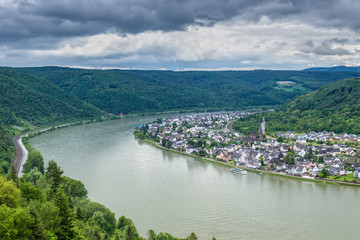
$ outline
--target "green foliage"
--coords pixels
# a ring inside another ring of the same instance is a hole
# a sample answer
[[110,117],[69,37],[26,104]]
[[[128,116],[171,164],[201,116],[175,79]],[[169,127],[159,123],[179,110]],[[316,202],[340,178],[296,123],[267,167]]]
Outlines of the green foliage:
[[91,240],[100,240],[102,239],[101,232],[100,228],[92,221],[89,221],[89,225],[85,230],[85,235],[86,239]]
[[20,191],[15,184],[11,181],[6,181],[0,174],[0,205],[5,205],[9,207],[14,207],[18,206],[19,201],[21,197],[21,195]]
[[[209,71],[203,72],[199,71],[193,72],[151,71],[132,71],[110,70],[105,71],[52,67],[45,67],[41,68],[31,68],[13,69],[46,79],[72,95],[92,104],[100,109],[117,114],[162,111],[186,109],[206,109],[219,110],[244,109],[250,107],[267,105],[272,106],[282,104],[286,101],[334,81],[349,77],[359,76],[359,73],[349,72],[338,72],[334,73],[322,72],[288,71],[220,71],[213,72]],[[302,87],[294,88],[290,92],[275,88],[278,86],[277,81],[288,81],[292,81]]]
[[105,221],[103,213],[99,211],[98,211],[94,213],[92,218],[95,224],[98,224],[96,225],[101,226]]
[[44,164],[43,157],[40,152],[36,150],[33,150],[29,152],[28,157],[25,164],[23,166],[23,173],[29,173],[32,169],[36,167],[41,173],[44,173]]
[[125,236],[125,240],[139,240],[141,239],[134,224],[131,221],[131,223],[125,226],[124,230]]
[[295,158],[293,153],[291,152],[287,152],[287,154],[284,158],[285,163],[288,164],[295,164]]
[[117,228],[121,230],[125,233],[125,239],[130,240],[136,240],[140,239],[140,237],[134,224],[131,219],[126,218],[125,216],[121,216],[118,221]]
[[14,156],[14,152],[15,150],[10,136],[11,134],[8,129],[4,128],[1,123],[1,106],[0,109],[0,173],[8,173],[9,170]]
[[45,176],[47,180],[51,181],[51,187],[54,193],[55,192],[58,190],[58,189],[60,185],[63,180],[62,176],[63,172],[61,169],[54,160],[50,160],[48,163],[48,166],[46,170],[46,174]]
[[75,229],[75,214],[73,209],[70,204],[68,197],[66,196],[61,188],[58,188],[55,193],[54,197],[53,198],[54,205],[59,208],[59,215],[61,220],[59,225],[60,229],[60,231],[56,233],[57,237],[60,239],[73,239],[77,237],[77,233]]
[[7,175],[7,178],[8,180],[12,180],[14,183],[18,184],[19,180],[17,176],[15,168],[13,164],[11,164],[10,169]]
[[26,175],[31,183],[35,183],[41,178],[42,174],[37,168],[38,167],[34,167],[34,168],[30,170],[30,172],[26,174]]
[[[360,78],[342,80],[321,88],[315,92],[299,97],[292,101],[284,105],[276,111],[266,113],[265,117],[267,122],[266,127],[267,132],[285,131],[289,130],[297,132],[322,131],[333,131],[336,133],[340,133],[344,132],[358,134],[360,133],[360,104]],[[245,117],[234,125],[247,124],[255,128],[254,119],[259,118],[259,115]],[[236,130],[241,131],[238,127]]]
[[61,218],[59,214],[59,208],[55,206],[52,202],[31,201],[29,204],[30,213],[35,220],[35,225],[34,230],[35,239],[48,239],[55,238],[56,234],[62,229],[60,227],[61,223]]
[[86,198],[88,193],[83,183],[80,181],[64,176],[63,178],[62,176],[62,187],[64,191],[67,196],[75,198],[76,197],[82,198]]
[[4,204],[0,204],[0,239],[8,240],[29,239],[34,239],[32,229],[34,225],[35,221],[34,220],[27,209],[19,207],[15,208],[12,208]]
[[168,233],[164,233],[160,232],[159,234],[156,234],[154,230],[149,230],[147,233],[147,239],[150,240],[179,240],[179,238],[174,237]]
[[80,207],[77,207],[75,212],[76,216],[77,219],[82,220],[84,219],[84,215]]
[[[75,206],[76,208],[80,207],[84,217],[85,222],[86,221],[94,216],[95,213],[98,212],[102,213],[103,219],[104,217],[104,222],[101,223],[101,228],[106,232],[110,234],[113,234],[115,230],[116,226],[116,220],[114,214],[109,209],[102,205],[98,203],[90,201],[89,199],[82,199],[75,202]],[[96,214],[99,215],[99,213]]]
[[[340,133],[344,132],[358,134],[360,133],[360,126],[358,123],[360,120],[360,78],[342,80],[321,88],[316,91],[306,95],[298,97],[294,100],[284,105],[276,111],[266,113],[265,116],[267,122],[266,127],[266,131],[272,133],[279,131],[285,131],[290,130],[295,132],[326,131],[333,131],[336,133]],[[250,128],[253,132],[258,126],[262,114],[257,114],[240,119],[233,124],[234,130],[247,134]]]
[[52,83],[44,79],[15,71],[14,69],[10,69],[0,68],[0,91],[2,94],[0,98],[0,123],[3,125],[14,125],[25,126],[22,121],[24,120],[33,124],[38,125],[46,124],[56,122],[73,120],[81,118],[88,118],[100,116],[104,113],[95,107],[85,103],[79,99],[64,91]]
[[187,238],[187,240],[197,240],[198,238],[194,232],[192,232]]
[[28,202],[31,200],[37,200],[41,202],[44,202],[46,198],[45,194],[38,188],[28,182],[21,182],[19,188],[21,190],[22,198],[27,200]]
[[319,177],[322,177],[320,175],[321,173],[323,177],[321,178],[325,178],[329,176],[330,176],[330,174],[328,170],[324,168],[323,168],[319,174]]
[[117,228],[123,230],[125,227],[126,226],[132,222],[132,220],[131,219],[127,219],[125,216],[121,216],[118,220]]
[[236,131],[243,133],[241,134],[249,135],[250,132],[257,132],[259,127],[259,124],[262,122],[263,116],[262,112],[261,114],[252,115],[242,118],[240,118],[233,123],[232,125],[232,129]]

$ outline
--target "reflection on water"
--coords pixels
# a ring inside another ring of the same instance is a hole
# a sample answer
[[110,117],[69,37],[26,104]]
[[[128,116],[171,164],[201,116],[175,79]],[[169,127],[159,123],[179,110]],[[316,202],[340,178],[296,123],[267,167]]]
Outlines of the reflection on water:
[[[262,176],[252,173],[245,175],[231,174],[228,167],[203,161],[196,161],[192,158],[156,148],[146,143],[136,141],[130,131],[134,125],[141,123],[138,118],[103,122],[61,129],[50,132],[31,139],[31,145],[41,151],[47,161],[53,156],[65,171],[66,175],[83,181],[89,192],[89,197],[109,207],[118,217],[125,215],[133,219],[141,235],[146,236],[147,229],[153,229],[158,232],[169,232],[178,237],[184,237],[193,231],[202,239],[211,239],[212,235],[219,239],[342,239],[357,236],[357,226],[360,220],[359,188],[308,182],[266,175]],[[158,117],[143,117],[143,122],[152,121]]]

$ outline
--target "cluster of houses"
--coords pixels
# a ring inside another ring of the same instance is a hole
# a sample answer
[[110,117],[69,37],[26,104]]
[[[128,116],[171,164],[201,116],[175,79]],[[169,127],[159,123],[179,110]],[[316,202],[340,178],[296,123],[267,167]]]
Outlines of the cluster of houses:
[[357,141],[360,142],[360,138],[357,135],[353,134],[341,133],[343,134],[336,134],[333,132],[316,132],[312,131],[308,134],[304,133],[301,135],[295,135],[292,131],[288,131],[284,133],[280,132],[275,133],[277,137],[296,139],[296,142],[303,143],[304,143],[310,140],[315,141],[339,141],[344,142],[349,141],[353,142]]
[[[227,112],[223,113],[215,113],[199,115],[190,115],[179,117],[173,117],[164,119],[161,123],[148,124],[148,133],[161,143],[165,141],[171,143],[168,147],[191,154],[196,154],[226,162],[244,166],[250,169],[266,169],[283,174],[313,178],[319,175],[323,168],[327,169],[332,176],[339,176],[348,174],[352,172],[345,169],[344,164],[340,156],[342,154],[354,156],[357,150],[344,144],[322,145],[313,146],[304,144],[306,140],[327,141],[351,139],[358,142],[358,138],[352,134],[349,135],[345,134],[337,135],[325,132],[319,133],[312,132],[298,136],[289,131],[283,134],[278,132],[276,136],[290,138],[296,138],[296,143],[292,144],[287,144],[279,142],[274,139],[269,139],[265,142],[261,141],[249,141],[249,139],[260,140],[254,133],[248,137],[243,137],[227,128],[227,125],[236,119],[252,113],[246,112],[242,112],[232,113]],[[354,178],[360,178],[360,164],[353,163],[350,168],[355,169],[354,174]],[[294,162],[290,164],[285,160],[288,153],[294,154]],[[259,128],[259,136],[264,130],[265,119]],[[305,139],[305,141],[297,141],[300,139]],[[320,161],[314,161],[315,158]]]

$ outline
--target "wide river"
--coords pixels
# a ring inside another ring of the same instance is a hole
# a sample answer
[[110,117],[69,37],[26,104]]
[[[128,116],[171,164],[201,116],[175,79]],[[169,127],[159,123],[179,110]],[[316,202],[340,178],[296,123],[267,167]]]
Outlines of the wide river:
[[83,181],[88,190],[90,199],[103,204],[114,212],[117,218],[123,215],[133,220],[140,234],[145,237],[147,230],[152,229],[158,232],[168,232],[177,237],[186,237],[193,231],[200,239],[210,239],[214,236],[218,239],[272,239],[276,240],[307,239],[360,239],[360,188],[308,182],[273,176],[262,176],[252,173],[245,175],[232,174],[227,167],[203,161],[196,161],[192,158],[159,149],[147,144],[136,141],[130,132],[136,124],[152,121],[158,117],[138,117],[90,124],[65,128],[45,133],[30,140],[31,145],[40,151],[46,160],[53,158],[62,168],[67,176]]

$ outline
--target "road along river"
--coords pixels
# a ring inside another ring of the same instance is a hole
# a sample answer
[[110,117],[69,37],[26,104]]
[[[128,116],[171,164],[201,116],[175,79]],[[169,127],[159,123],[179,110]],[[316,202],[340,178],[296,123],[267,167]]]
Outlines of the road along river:
[[137,142],[131,132],[135,125],[152,121],[159,116],[132,118],[81,125],[47,132],[30,140],[30,144],[42,153],[46,160],[54,158],[65,171],[65,175],[82,181],[87,188],[91,199],[103,204],[115,212],[117,218],[123,215],[133,219],[141,235],[145,237],[148,229],[152,229],[158,232],[168,232],[175,236],[184,237],[195,231],[200,239],[211,239],[212,235],[219,239],[287,239],[344,239],[357,237],[360,220],[360,188],[309,182],[273,176],[260,176],[254,173],[243,175],[232,174],[227,167],[202,161],[196,161],[192,158],[156,148],[146,143]]

